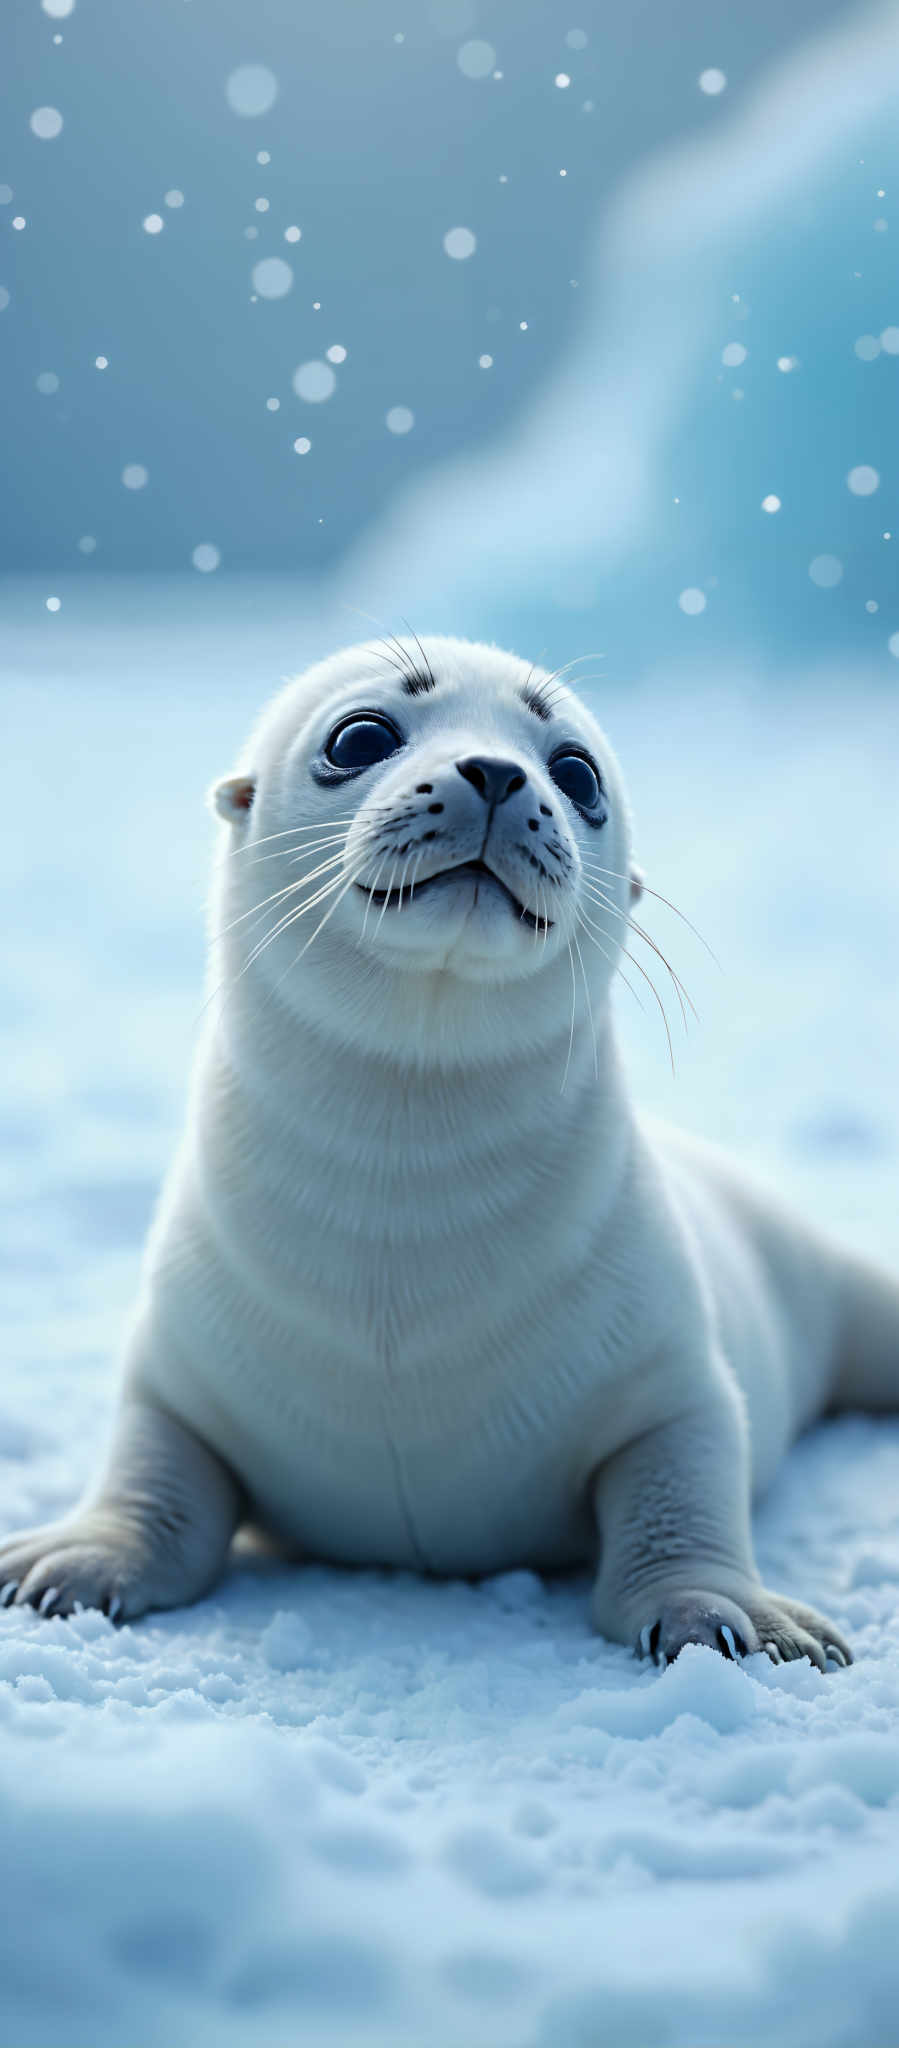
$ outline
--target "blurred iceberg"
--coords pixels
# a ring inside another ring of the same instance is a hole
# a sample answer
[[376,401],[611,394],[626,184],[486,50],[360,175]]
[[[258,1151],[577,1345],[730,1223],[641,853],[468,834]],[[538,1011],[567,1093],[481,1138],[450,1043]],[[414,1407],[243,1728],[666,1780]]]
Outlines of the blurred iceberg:
[[404,610],[450,630],[455,620],[531,649],[551,636],[554,659],[594,642],[631,672],[659,656],[724,660],[747,646],[789,661],[843,649],[892,667],[889,640],[899,626],[896,556],[899,546],[899,289],[891,199],[899,187],[899,10],[893,5],[856,13],[776,66],[739,110],[704,135],[657,156],[625,184],[607,214],[582,283],[580,330],[539,396],[501,440],[440,467],[405,492],[346,567],[344,586],[391,618]]
[[899,12],[840,0],[759,0],[738,15],[697,0],[676,11],[646,0],[638,16],[584,0],[573,31],[538,0],[493,0],[489,23],[472,1],[429,0],[397,30],[393,0],[270,11],[249,33],[241,0],[202,16],[175,0],[146,11],[57,18],[37,6],[16,18],[17,65],[6,73],[0,227],[13,226],[0,247],[0,362],[9,399],[5,466],[12,486],[3,566],[95,582],[106,570],[177,573],[205,586],[206,617],[234,616],[239,572],[291,575],[283,599],[311,618],[337,597],[397,622],[495,635],[555,660],[593,646],[630,677],[658,662],[869,655],[892,678],[899,323],[892,197],[899,160]]

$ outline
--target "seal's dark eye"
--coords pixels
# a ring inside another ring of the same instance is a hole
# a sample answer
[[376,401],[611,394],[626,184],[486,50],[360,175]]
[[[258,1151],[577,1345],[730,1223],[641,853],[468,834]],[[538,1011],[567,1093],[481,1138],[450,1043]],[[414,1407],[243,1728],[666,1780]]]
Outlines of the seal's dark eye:
[[565,795],[582,810],[588,811],[595,810],[600,803],[601,789],[598,773],[588,758],[581,754],[573,752],[566,752],[558,755],[549,762],[549,771],[553,779]]
[[348,771],[367,768],[394,753],[403,743],[395,725],[382,715],[367,712],[346,720],[331,733],[325,748],[326,759],[336,767]]

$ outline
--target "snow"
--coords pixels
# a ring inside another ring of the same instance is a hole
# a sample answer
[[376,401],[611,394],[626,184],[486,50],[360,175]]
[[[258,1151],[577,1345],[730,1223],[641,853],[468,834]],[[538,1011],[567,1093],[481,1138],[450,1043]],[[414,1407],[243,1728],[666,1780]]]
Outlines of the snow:
[[[799,1444],[757,1516],[758,1557],[768,1578],[833,1613],[858,1655],[848,1672],[725,1662],[696,1646],[661,1674],[589,1634],[586,1575],[545,1581],[519,1570],[481,1584],[424,1582],[407,1573],[294,1569],[244,1554],[207,1601],[118,1630],[94,1612],[67,1622],[0,1613],[0,1777],[6,1882],[0,1926],[5,2036],[19,2048],[283,2047],[284,2043],[495,2048],[732,2048],[881,2048],[895,2037],[899,1972],[899,1421],[847,1417]],[[111,1409],[113,1361],[155,1190],[177,1131],[202,990],[202,909],[212,828],[202,798],[280,675],[361,628],[332,594],[313,615],[277,584],[237,587],[218,576],[88,586],[59,577],[62,611],[48,619],[42,578],[0,598],[7,656],[3,980],[0,1046],[3,1234],[0,1288],[7,1357],[0,1387],[3,1524],[12,1529],[65,1508],[89,1472]],[[629,689],[588,666],[586,690],[625,762],[648,879],[681,905],[723,957],[724,975],[660,904],[650,926],[685,977],[703,1018],[668,1073],[659,1020],[620,1008],[634,1085],[645,1106],[727,1140],[824,1221],[897,1262],[894,967],[896,701],[863,667],[769,680],[745,665],[706,677],[691,650],[688,666]]]
[[861,464],[853,467],[849,472],[846,480],[850,492],[858,496],[868,496],[872,494],[879,488],[880,480],[879,472],[869,464]]
[[55,139],[60,133],[63,127],[63,118],[58,109],[50,106],[42,106],[35,109],[30,116],[29,125],[34,135],[40,139]]
[[327,362],[317,359],[300,364],[295,371],[292,380],[294,389],[299,397],[309,403],[320,403],[330,398],[336,387],[337,381],[334,371]]
[[253,267],[251,275],[254,289],[264,299],[278,299],[286,295],[292,287],[294,279],[293,267],[283,259],[278,257],[269,257],[263,259]]
[[273,73],[264,65],[251,63],[238,67],[228,76],[225,86],[226,97],[232,110],[242,117],[255,117],[268,111],[274,103],[278,93],[278,82]]
[[459,70],[468,78],[479,80],[489,76],[493,70],[496,62],[496,51],[489,42],[474,39],[468,41],[461,45],[457,52],[456,60]]
[[476,236],[468,227],[459,226],[448,230],[443,237],[443,246],[447,255],[457,261],[466,260],[472,255],[477,245]]

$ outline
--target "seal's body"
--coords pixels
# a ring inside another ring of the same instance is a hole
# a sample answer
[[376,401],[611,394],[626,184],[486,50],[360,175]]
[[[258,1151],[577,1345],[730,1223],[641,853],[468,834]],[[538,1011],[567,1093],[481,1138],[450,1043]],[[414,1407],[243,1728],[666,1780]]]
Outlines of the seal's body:
[[100,1489],[69,1521],[10,1540],[0,1551],[6,1597],[65,1612],[78,1598],[126,1615],[196,1597],[218,1573],[239,1520],[259,1523],[301,1556],[465,1574],[599,1559],[593,1615],[601,1631],[666,1658],[687,1640],[843,1661],[850,1653],[831,1623],[761,1586],[750,1549],[749,1503],[802,1427],[831,1405],[899,1406],[899,1288],[779,1210],[711,1149],[637,1122],[618,1062],[607,994],[640,885],[615,758],[583,704],[496,649],[437,641],[349,651],[288,687],[261,722],[243,771],[215,792],[229,831],[213,904],[213,978],[224,980],[199,1050],[186,1133],[153,1230],[127,1356],[118,1430]]

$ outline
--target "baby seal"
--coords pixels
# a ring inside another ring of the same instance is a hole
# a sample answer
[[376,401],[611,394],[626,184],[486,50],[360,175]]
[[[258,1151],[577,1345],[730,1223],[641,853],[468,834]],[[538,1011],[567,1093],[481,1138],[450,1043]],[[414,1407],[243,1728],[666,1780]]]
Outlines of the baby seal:
[[120,1619],[198,1599],[217,1580],[239,1524],[261,1525],[298,1557],[469,1575],[597,1561],[592,1616],[598,1631],[664,1663],[687,1643],[841,1664],[851,1655],[837,1628],[807,1605],[763,1586],[753,1557],[749,1507],[800,1430],[827,1409],[899,1407],[899,1286],[760,1194],[715,1150],[637,1120],[616,1050],[609,991],[640,885],[619,765],[592,715],[568,688],[504,651],[447,638],[345,650],[289,685],[266,710],[238,770],[213,790],[226,842],[213,889],[211,1003],[194,1072],[187,1125],[151,1232],[104,1474],[70,1518],[12,1537],[0,1549],[2,1597],[57,1615],[95,1604]]

